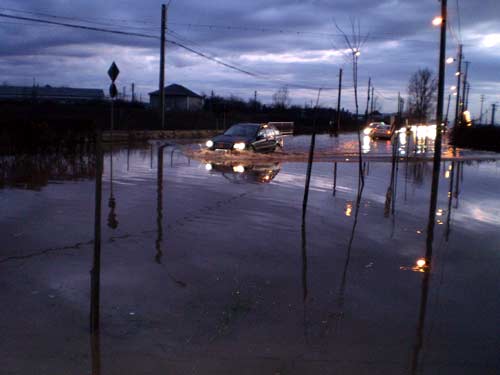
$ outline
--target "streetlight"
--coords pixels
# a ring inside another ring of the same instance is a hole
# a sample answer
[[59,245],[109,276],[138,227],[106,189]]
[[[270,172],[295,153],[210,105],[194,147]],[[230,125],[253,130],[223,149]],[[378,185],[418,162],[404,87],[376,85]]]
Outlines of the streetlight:
[[432,24],[435,26],[440,26],[442,24],[443,20],[444,19],[440,16],[435,17],[432,21]]
[[455,86],[451,86],[450,89],[452,91],[456,91],[457,87]]
[[446,63],[448,64],[452,64],[455,60],[455,58],[451,57],[450,57],[446,59]]

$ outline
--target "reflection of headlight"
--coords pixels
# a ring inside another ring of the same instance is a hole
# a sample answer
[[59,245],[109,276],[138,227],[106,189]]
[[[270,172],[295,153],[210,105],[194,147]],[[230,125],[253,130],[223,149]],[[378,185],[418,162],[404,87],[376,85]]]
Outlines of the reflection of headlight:
[[246,170],[245,169],[243,165],[236,165],[238,166],[233,166],[233,171],[237,173],[242,173]]
[[206,147],[211,148],[214,144],[212,140],[208,140],[206,143]]
[[211,171],[213,169],[212,164],[208,163],[205,165],[205,168],[207,171]]
[[372,129],[370,127],[366,127],[363,131],[364,135],[369,135]]
[[233,147],[236,150],[244,150],[246,146],[244,142],[238,142],[240,143],[235,143]]

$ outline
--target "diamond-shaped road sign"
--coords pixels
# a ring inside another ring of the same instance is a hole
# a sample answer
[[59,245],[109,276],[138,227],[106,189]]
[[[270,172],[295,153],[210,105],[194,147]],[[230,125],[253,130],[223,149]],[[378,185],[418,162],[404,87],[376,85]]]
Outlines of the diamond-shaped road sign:
[[120,72],[115,62],[113,62],[108,71],[108,75],[112,81],[113,82],[115,81],[118,76]]

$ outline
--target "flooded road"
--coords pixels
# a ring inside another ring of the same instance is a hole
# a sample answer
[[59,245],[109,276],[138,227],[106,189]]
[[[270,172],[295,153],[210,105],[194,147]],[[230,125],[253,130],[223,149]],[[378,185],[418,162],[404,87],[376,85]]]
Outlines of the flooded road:
[[[112,180],[110,151],[105,153],[102,192],[102,238],[99,335],[89,335],[90,279],[94,233],[95,157],[88,153],[2,159],[0,193],[1,216],[0,281],[2,296],[0,315],[2,374],[331,374],[497,374],[500,370],[499,277],[500,257],[500,163],[495,155],[459,150],[467,158],[442,162],[435,225],[430,259],[426,257],[432,162],[406,159],[399,148],[397,162],[366,158],[364,189],[358,190],[358,165],[350,160],[314,162],[305,223],[301,221],[306,162],[235,162],[188,159],[177,147],[155,144],[138,148],[114,148]],[[318,136],[318,153],[339,141],[344,154],[356,137],[348,135],[338,139]],[[368,140],[368,155],[391,155],[391,143]],[[290,138],[287,147],[294,151],[307,150],[310,136]]]

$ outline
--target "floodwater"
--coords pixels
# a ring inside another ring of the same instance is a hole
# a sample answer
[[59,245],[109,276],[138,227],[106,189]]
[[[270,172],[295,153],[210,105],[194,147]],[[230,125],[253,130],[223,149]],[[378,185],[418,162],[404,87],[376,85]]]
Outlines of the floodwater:
[[[2,374],[480,374],[500,373],[500,202],[498,192],[500,169],[499,155],[461,150],[457,153],[468,157],[442,161],[434,226],[429,226],[432,162],[406,157],[429,149],[400,145],[394,162],[367,156],[391,153],[392,145],[384,141],[368,141],[370,149],[366,151],[364,188],[358,189],[358,165],[350,160],[314,162],[305,222],[302,215],[306,162],[254,160],[248,163],[187,158],[177,146],[157,143],[134,148],[123,146],[113,148],[113,176],[110,172],[111,152],[105,152],[102,186],[102,235],[100,273],[100,329],[96,335],[89,335],[89,321],[94,230],[95,156],[87,154],[3,157],[0,164],[0,229],[2,244],[0,248],[0,346]],[[322,135],[317,138],[318,153],[334,145],[339,153],[348,152],[356,136],[346,135],[337,139]],[[307,150],[310,136],[290,138],[285,146],[297,152]]]

